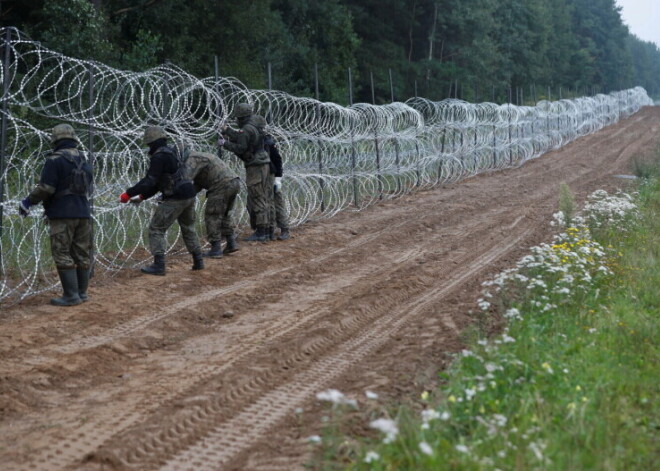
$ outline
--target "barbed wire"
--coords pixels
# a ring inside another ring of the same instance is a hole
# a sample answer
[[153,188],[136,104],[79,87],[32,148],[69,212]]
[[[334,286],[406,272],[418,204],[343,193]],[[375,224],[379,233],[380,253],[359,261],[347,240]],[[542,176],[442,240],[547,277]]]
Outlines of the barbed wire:
[[[48,255],[48,231],[39,206],[24,220],[17,213],[17,203],[32,190],[50,146],[48,129],[58,122],[69,122],[75,126],[82,150],[92,156],[95,182],[94,205],[96,269],[111,272],[141,264],[149,257],[145,235],[153,205],[148,201],[137,207],[118,203],[117,195],[144,175],[150,161],[140,142],[145,124],[164,125],[174,140],[203,151],[216,152],[217,128],[240,102],[250,102],[269,122],[269,132],[275,137],[285,161],[284,192],[293,227],[312,219],[329,218],[346,209],[361,210],[376,202],[419,189],[454,181],[486,171],[514,167],[611,124],[653,103],[642,88],[555,102],[541,101],[535,106],[498,105],[493,103],[473,104],[453,99],[434,102],[420,97],[380,106],[358,103],[348,107],[270,90],[250,90],[234,77],[198,78],[171,64],[141,72],[122,71],[97,62],[71,58],[48,49],[13,28],[1,28],[0,33],[9,52],[9,67],[2,63],[0,82],[8,84],[4,100],[7,110],[0,113],[7,126],[3,179],[4,185],[0,301],[18,300],[56,286],[56,276]],[[248,226],[243,190],[236,210],[240,226]],[[178,231],[169,231],[170,251],[181,250]],[[242,175],[242,165],[234,156],[224,156],[230,165]],[[205,201],[197,198],[198,215]]]

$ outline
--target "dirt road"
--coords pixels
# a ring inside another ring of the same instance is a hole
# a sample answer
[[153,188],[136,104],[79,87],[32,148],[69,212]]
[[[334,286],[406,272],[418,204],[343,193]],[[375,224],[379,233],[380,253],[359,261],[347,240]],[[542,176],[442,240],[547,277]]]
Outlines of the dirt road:
[[461,333],[471,322],[482,280],[511,265],[530,246],[549,238],[551,214],[556,210],[559,182],[566,181],[580,200],[595,189],[625,185],[627,181],[613,178],[613,174],[628,173],[630,157],[653,149],[660,134],[660,108],[648,108],[622,122],[515,169],[476,177],[456,184],[419,193],[299,228],[291,241],[243,246],[239,253],[207,262],[207,270],[192,273],[188,258],[172,260],[167,277],[150,277],[128,272],[112,280],[92,284],[89,303],[64,310],[47,305],[48,294],[34,298],[0,313],[0,462],[3,470],[284,470],[301,469],[310,449],[305,437],[319,432],[321,409],[313,395],[331,387],[362,397],[366,389],[377,392],[383,400],[405,398],[433,385],[435,375],[448,362],[448,353],[461,348]]

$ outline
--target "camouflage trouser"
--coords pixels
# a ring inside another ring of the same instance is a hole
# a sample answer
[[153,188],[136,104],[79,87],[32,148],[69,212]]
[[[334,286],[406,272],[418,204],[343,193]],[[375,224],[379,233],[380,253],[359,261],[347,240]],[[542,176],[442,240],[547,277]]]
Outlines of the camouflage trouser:
[[48,219],[52,256],[55,264],[58,269],[71,269],[77,267],[83,269],[90,269],[90,254],[92,247],[92,219],[88,218],[68,218],[66,219]]
[[158,204],[150,222],[149,229],[149,242],[152,255],[164,255],[167,249],[167,245],[165,236],[168,229],[173,225],[175,221],[178,221],[186,248],[191,253],[196,253],[201,252],[201,246],[195,228],[195,209],[194,211],[195,198],[181,200],[167,199],[162,201]]
[[236,178],[216,188],[212,188],[206,192],[205,222],[208,241],[212,243],[221,241],[222,236],[230,236],[234,234],[233,208],[234,208],[236,197],[240,189],[240,179]]
[[260,165],[246,167],[247,202],[246,203],[247,209],[250,216],[250,222],[253,229],[260,227],[266,228],[270,226],[270,207],[272,203],[272,195],[273,191],[272,187],[269,183],[270,167],[268,163]]
[[289,229],[289,223],[288,212],[285,204],[285,200],[281,190],[275,193],[274,188],[275,176],[271,173],[269,176],[269,184],[271,189],[273,189],[273,197],[270,214],[270,226],[273,230],[277,227],[281,229]]

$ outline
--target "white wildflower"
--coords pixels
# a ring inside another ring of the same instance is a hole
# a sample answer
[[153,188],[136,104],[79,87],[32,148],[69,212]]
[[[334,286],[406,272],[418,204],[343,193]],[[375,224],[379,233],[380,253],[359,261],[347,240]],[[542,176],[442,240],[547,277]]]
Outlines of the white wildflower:
[[373,400],[378,399],[379,395],[371,391],[367,390],[366,392],[365,390],[365,394],[368,399],[372,399]]
[[394,420],[382,418],[372,421],[369,425],[370,427],[378,430],[386,435],[382,443],[391,443],[395,439],[399,432],[398,426]]
[[344,394],[339,391],[335,389],[328,389],[328,390],[317,393],[316,396],[318,400],[331,402],[336,405],[346,404],[357,408],[357,403],[355,400],[347,398]]
[[373,451],[369,451],[365,456],[364,461],[366,463],[371,463],[375,461],[380,460],[380,456],[377,452]]
[[465,454],[469,453],[469,449],[467,446],[460,444],[455,446],[455,449],[460,452]]
[[318,435],[312,435],[307,438],[307,441],[313,443],[320,443],[322,440],[320,436]]
[[419,447],[422,453],[431,456],[433,455],[433,450],[430,445],[427,442],[423,441],[419,443]]

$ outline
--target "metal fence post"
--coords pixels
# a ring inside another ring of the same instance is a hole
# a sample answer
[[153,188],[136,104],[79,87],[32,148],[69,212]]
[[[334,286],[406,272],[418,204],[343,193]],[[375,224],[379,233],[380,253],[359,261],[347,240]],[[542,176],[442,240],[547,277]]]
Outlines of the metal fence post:
[[[353,118],[352,115],[349,118],[350,135],[351,149],[351,162],[353,186],[354,198],[354,205],[359,208],[358,189],[357,185],[356,166],[356,152],[354,138]],[[353,103],[353,95],[352,72],[350,67],[348,68],[349,102],[349,107],[352,107]]]
[[94,174],[95,170],[95,155],[93,150],[94,140],[94,129],[93,124],[95,100],[94,95],[94,80],[93,65],[90,61],[88,64],[88,93],[89,107],[87,119],[88,119],[88,160],[90,164],[92,175],[92,188],[93,190],[90,196],[90,208],[92,217],[91,236],[92,240],[90,258],[90,277],[93,277],[95,272],[96,252],[94,241],[95,232],[93,223],[95,210],[94,202],[95,184]]
[[[400,152],[398,140],[395,136],[394,138],[395,158],[395,163],[397,168],[396,183],[396,191],[397,193],[401,190],[400,173]],[[389,69],[389,76],[391,96],[391,103],[394,103],[394,93],[393,82],[392,71],[393,70]]]
[[[321,208],[320,206],[321,212],[325,211],[324,189],[323,168],[322,143],[321,138],[317,139],[318,151],[319,181],[319,193]],[[318,63],[315,63],[315,95],[317,103],[316,104],[316,116],[317,122],[321,119],[320,106],[319,78],[318,75]]]
[[3,81],[2,104],[2,112],[0,128],[0,270],[3,270],[4,265],[2,259],[3,248],[1,247],[3,234],[4,216],[4,203],[5,199],[4,195],[5,187],[5,154],[7,142],[8,99],[9,91],[10,61],[10,54],[11,32],[11,28],[6,28],[3,44]]
[[[379,145],[378,140],[377,129],[374,129],[374,139],[376,155],[376,159],[377,173],[378,183],[379,199],[383,200],[383,184],[382,180],[381,167]],[[373,71],[371,71],[370,74],[371,89],[372,95],[372,104],[375,105],[375,91],[373,75]]]

